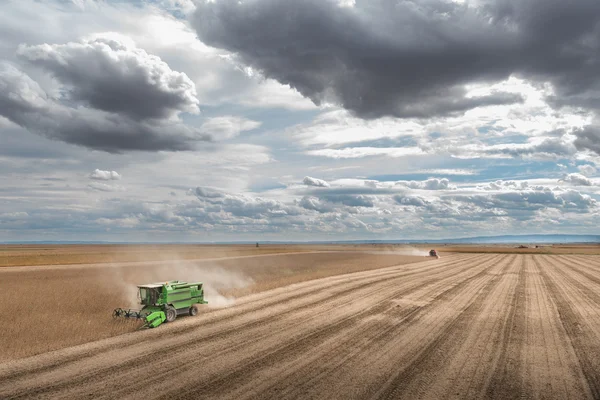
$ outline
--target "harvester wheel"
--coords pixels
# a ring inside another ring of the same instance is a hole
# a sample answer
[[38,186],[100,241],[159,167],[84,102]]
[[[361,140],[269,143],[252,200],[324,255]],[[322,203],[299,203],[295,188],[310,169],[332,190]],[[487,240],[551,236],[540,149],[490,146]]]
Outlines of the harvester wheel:
[[177,315],[176,309],[170,306],[167,306],[166,311],[166,321],[168,322],[172,322],[176,319]]
[[197,306],[194,305],[190,307],[189,311],[189,315],[192,316],[196,316],[198,312],[198,310]]

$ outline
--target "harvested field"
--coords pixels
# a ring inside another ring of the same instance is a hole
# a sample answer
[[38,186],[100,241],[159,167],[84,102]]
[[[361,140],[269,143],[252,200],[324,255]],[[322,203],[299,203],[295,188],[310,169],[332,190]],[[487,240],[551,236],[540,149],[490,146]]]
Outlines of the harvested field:
[[[75,345],[134,331],[142,324],[138,321],[114,321],[111,315],[113,309],[117,307],[137,308],[136,284],[176,279],[190,281],[199,280],[204,282],[209,307],[202,307],[202,312],[229,305],[238,297],[308,280],[346,273],[375,269],[400,264],[422,261],[424,257],[360,252],[316,252],[306,249],[299,253],[297,248],[281,249],[276,253],[201,260],[176,260],[177,254],[163,250],[163,256],[171,261],[137,262],[19,267],[0,268],[0,319],[12,322],[0,330],[0,338],[5,345],[0,355],[0,362],[8,360]],[[209,255],[223,255],[217,252],[208,252]],[[235,248],[227,252],[237,254]]]
[[600,397],[600,257],[585,255],[455,254],[432,260],[321,278],[242,297],[235,305],[194,318],[185,318],[153,330],[130,333],[11,362],[0,364],[0,398],[50,397],[55,398],[221,398],[226,399],[271,398],[373,399],[514,398],[579,399]]
[[[154,262],[176,260],[193,260],[276,254],[333,251],[371,251],[384,252],[405,250],[408,246],[400,244],[320,244],[316,245],[304,244],[261,244],[258,248],[253,245],[200,245],[196,244],[150,245],[34,245],[28,244],[16,245],[0,245],[0,267],[64,265],[132,262]],[[433,247],[445,253],[494,253],[545,254],[600,254],[600,244],[543,245],[531,245],[527,248],[517,248],[517,245],[470,245],[420,244],[409,247],[423,251],[427,251]]]
[[[184,260],[277,254],[295,252],[313,252],[315,247],[305,246],[271,245],[255,247],[255,245],[134,245],[27,245],[0,245],[0,267],[17,266],[87,264],[125,262],[151,262],[173,260]],[[320,246],[319,250],[326,250],[330,247]]]
[[447,252],[468,253],[492,253],[515,254],[583,254],[596,255],[600,254],[600,244],[552,244],[526,245],[522,248],[517,245],[511,245],[503,244],[497,245],[491,244],[489,245],[446,245],[438,246],[439,250]]

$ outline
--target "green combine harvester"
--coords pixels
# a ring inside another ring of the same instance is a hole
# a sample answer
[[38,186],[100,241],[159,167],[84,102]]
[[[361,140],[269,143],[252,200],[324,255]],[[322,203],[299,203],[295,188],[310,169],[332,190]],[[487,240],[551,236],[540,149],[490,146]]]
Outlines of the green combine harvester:
[[173,322],[178,315],[187,314],[194,316],[198,313],[197,304],[208,304],[204,299],[203,283],[199,282],[189,283],[175,280],[162,283],[147,284],[138,286],[138,297],[142,306],[141,310],[137,310],[117,308],[113,312],[113,317],[119,317],[140,319],[144,319],[144,325],[140,328],[156,328],[164,322]]

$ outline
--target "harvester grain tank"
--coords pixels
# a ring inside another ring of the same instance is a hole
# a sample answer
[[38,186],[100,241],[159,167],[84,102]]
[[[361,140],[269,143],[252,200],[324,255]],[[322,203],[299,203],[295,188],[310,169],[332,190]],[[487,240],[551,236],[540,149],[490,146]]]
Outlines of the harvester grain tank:
[[142,306],[141,310],[124,309],[118,308],[113,311],[113,317],[119,317],[141,319],[145,320],[142,328],[154,328],[160,325],[164,322],[171,322],[175,320],[178,315],[187,314],[194,316],[198,313],[197,304],[208,304],[204,299],[203,283],[199,282],[189,283],[175,280],[162,283],[156,283],[141,285],[138,286],[138,297]]

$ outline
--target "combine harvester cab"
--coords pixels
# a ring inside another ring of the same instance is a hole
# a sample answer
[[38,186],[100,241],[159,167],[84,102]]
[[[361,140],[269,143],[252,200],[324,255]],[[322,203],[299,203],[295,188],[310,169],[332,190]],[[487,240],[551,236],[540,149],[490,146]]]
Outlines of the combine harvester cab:
[[113,317],[119,317],[141,319],[145,320],[142,328],[154,328],[160,325],[164,322],[173,322],[179,314],[188,314],[194,317],[198,312],[197,304],[208,304],[204,299],[203,284],[199,282],[190,283],[178,281],[170,281],[163,283],[157,283],[141,285],[138,286],[138,297],[143,307],[139,310],[135,310],[118,308],[113,311]]

